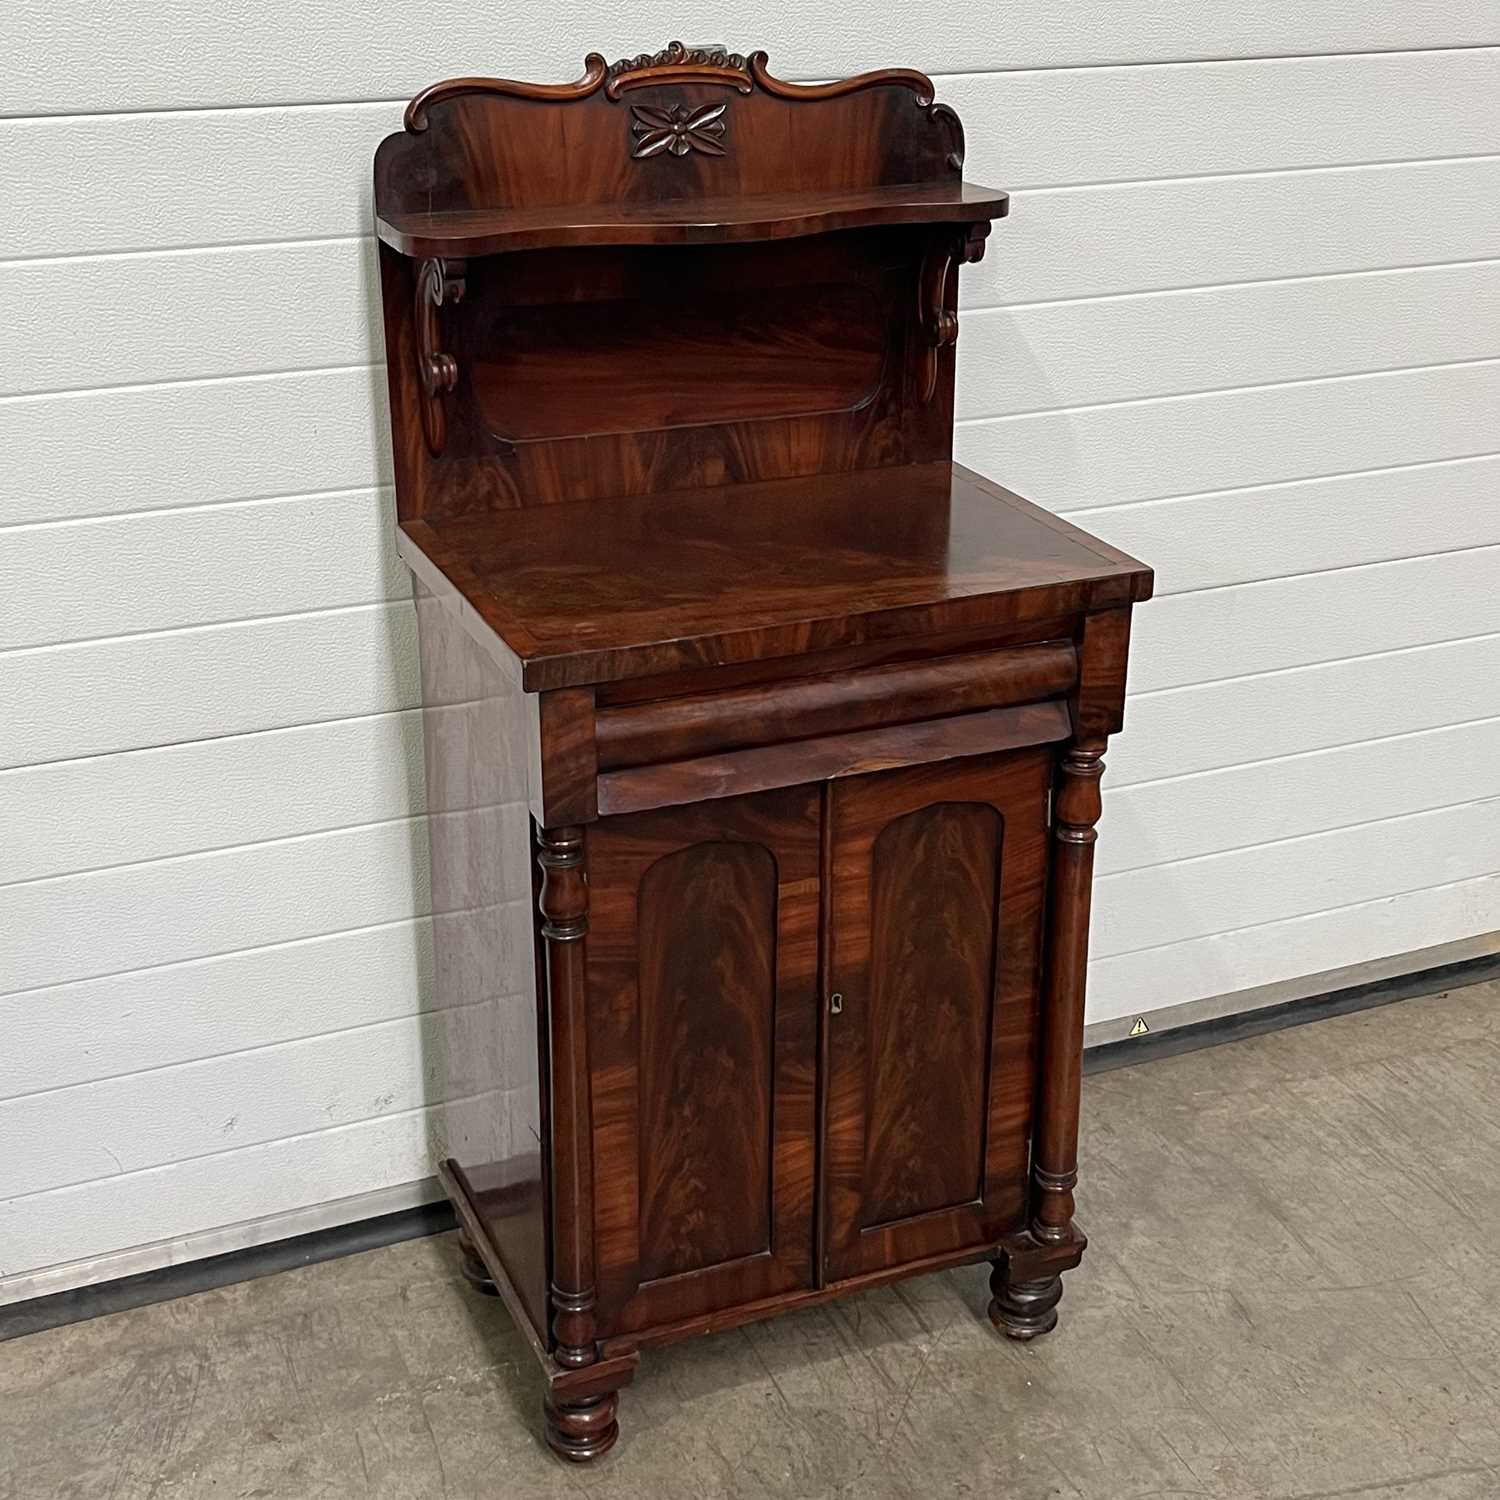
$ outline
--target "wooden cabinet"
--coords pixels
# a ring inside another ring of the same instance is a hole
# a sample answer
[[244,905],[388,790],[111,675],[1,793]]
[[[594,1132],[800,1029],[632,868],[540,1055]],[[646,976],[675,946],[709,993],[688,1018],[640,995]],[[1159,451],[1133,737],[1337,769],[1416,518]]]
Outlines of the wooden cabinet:
[[[504,1298],[544,1374],[547,1441],[564,1459],[588,1461],[616,1442],[618,1399],[644,1349],[944,1266],[989,1262],[995,1326],[1016,1339],[1046,1332],[1086,1241],[1073,1216],[1089,889],[1103,749],[1121,723],[1131,608],[1151,593],[1150,569],[952,460],[957,278],[1007,207],[1006,194],[962,181],[963,129],[923,75],[902,68],[812,87],[780,81],[763,56],[672,47],[612,64],[593,54],[570,85],[465,77],[426,89],[376,155],[376,194],[400,550],[415,579],[422,665],[437,983],[462,1004],[494,1004],[507,1079],[492,1121],[456,1137],[441,1164],[471,1280]],[[530,892],[535,941],[517,942],[507,914]]]

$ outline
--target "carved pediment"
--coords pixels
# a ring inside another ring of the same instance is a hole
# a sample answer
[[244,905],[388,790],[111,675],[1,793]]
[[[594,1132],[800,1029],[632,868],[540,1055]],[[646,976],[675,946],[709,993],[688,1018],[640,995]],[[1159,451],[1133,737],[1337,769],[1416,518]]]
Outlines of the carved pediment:
[[875,88],[894,86],[909,88],[922,108],[932,110],[934,91],[930,77],[916,70],[899,68],[876,70],[827,83],[807,84],[786,81],[771,74],[764,49],[742,54],[719,48],[689,48],[677,40],[655,53],[643,53],[608,63],[599,52],[586,55],[582,77],[571,83],[543,84],[501,78],[469,77],[446,80],[424,90],[411,101],[404,115],[405,130],[417,134],[427,129],[431,109],[437,104],[465,95],[489,95],[537,101],[584,100],[602,90],[606,98],[616,102],[628,91],[654,86],[676,84],[722,85],[748,95],[757,89],[779,99],[808,101],[835,98]]

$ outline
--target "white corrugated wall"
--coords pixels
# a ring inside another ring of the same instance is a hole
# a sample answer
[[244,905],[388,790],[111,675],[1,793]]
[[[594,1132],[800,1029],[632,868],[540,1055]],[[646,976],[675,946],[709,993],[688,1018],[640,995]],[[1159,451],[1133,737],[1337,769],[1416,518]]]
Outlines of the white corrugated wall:
[[[467,1077],[429,1064],[474,1050],[475,1013],[433,1011],[412,603],[393,550],[368,188],[370,154],[416,88],[455,72],[570,78],[591,47],[613,56],[659,46],[688,23],[676,6],[516,7],[433,10],[413,2],[201,5],[183,0],[12,0],[0,17],[0,845],[0,1301],[418,1202],[436,1141],[486,1103]],[[1494,0],[1308,1],[1295,6],[1191,0],[924,8],[878,0],[807,12],[707,0],[684,40],[766,48],[786,76],[819,78],[892,63],[924,67],[966,121],[970,176],[1014,190],[1013,212],[963,279],[959,456],[1155,564],[1159,597],[1139,611],[1127,728],[1109,754],[1089,1019],[1103,1021],[1472,937],[1500,926],[1500,12]]]

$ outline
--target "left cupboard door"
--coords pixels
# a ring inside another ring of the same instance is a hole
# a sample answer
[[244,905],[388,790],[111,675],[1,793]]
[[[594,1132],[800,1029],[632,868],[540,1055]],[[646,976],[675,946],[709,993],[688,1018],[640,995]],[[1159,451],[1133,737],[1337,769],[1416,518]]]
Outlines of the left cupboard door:
[[586,831],[591,913],[587,944],[599,1334],[604,1338],[676,1323],[813,1284],[820,814],[817,788],[795,788],[599,820]]

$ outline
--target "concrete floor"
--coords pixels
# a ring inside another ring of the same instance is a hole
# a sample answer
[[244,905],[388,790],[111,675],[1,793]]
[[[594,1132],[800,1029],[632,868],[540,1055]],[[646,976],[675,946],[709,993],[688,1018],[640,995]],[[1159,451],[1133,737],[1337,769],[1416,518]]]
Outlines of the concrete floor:
[[415,1242],[0,1344],[0,1495],[7,1499],[221,1497],[687,1497],[1009,1497],[1377,1497],[1381,1500],[1477,1500],[1500,1491],[1500,981],[1087,1079],[1081,1216],[1095,1243],[1068,1283],[1058,1332],[1026,1348],[1002,1341],[985,1321],[985,1272],[977,1268],[931,1277],[775,1322],[648,1354],[621,1403],[622,1443],[599,1467],[576,1472],[554,1461],[538,1441],[538,1388],[530,1356],[498,1307],[461,1283],[451,1236]]

